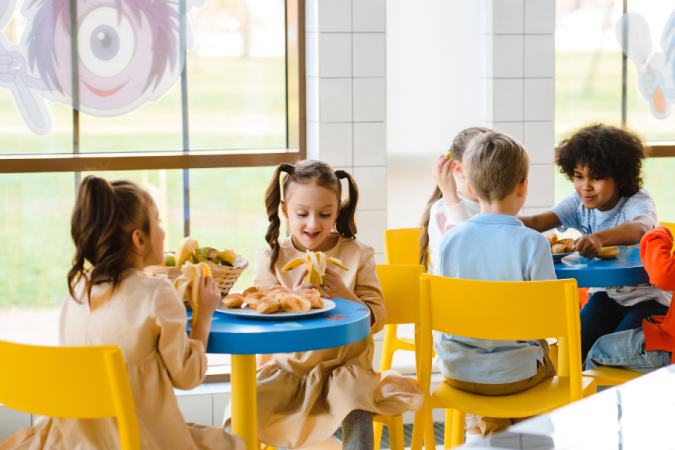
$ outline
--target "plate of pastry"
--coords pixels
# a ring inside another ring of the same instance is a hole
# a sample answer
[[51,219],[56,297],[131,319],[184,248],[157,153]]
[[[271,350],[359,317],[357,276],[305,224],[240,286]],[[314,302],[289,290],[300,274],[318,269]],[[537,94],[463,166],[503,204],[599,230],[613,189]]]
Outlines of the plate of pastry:
[[223,299],[217,311],[230,315],[248,319],[265,320],[275,320],[296,319],[323,313],[334,309],[336,305],[333,301],[322,298],[318,290],[314,289],[306,289],[299,292],[295,292],[282,286],[262,287],[253,286],[240,294],[236,293],[230,294]]
[[558,239],[557,233],[552,233],[547,236],[551,247],[551,251],[554,261],[558,262],[564,257],[572,254],[575,252],[574,245],[574,241],[572,238]]

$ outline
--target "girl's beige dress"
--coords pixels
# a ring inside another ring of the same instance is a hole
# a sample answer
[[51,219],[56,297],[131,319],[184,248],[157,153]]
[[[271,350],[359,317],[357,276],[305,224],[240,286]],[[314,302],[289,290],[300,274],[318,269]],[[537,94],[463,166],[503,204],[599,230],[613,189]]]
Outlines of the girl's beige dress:
[[[122,351],[135,404],[142,449],[162,450],[175,449],[221,449],[244,450],[242,439],[215,427],[186,424],[178,406],[173,388],[192,389],[203,381],[208,366],[202,342],[189,339],[186,333],[186,311],[176,291],[167,280],[147,277],[143,272],[134,269],[129,271],[116,292],[112,295],[108,284],[93,287],[90,302],[77,303],[70,295],[63,300],[59,325],[59,344],[65,346],[117,345]],[[82,420],[40,417],[33,426],[20,431],[0,445],[0,450],[78,449],[119,450],[120,444],[116,418]],[[76,286],[76,295],[81,299],[85,284],[81,283]]]
[[[373,248],[352,239],[340,237],[336,246],[325,253],[342,261],[350,270],[346,271],[333,267],[341,276],[346,286],[371,308],[374,318],[371,333],[366,339],[346,346],[316,351],[272,355],[271,360],[258,369],[257,377],[258,399],[258,435],[262,442],[284,448],[300,448],[322,442],[334,433],[348,413],[354,410],[366,410],[376,414],[393,415],[422,408],[423,396],[411,380],[389,370],[381,376],[373,370],[374,334],[383,329],[386,313],[379,281],[377,277]],[[259,250],[256,257],[253,283],[260,286],[279,285],[291,288],[304,269],[304,265],[289,272],[281,272],[281,268],[289,261],[305,254],[295,248],[290,237],[280,241],[280,255],[275,265],[275,273],[269,272],[270,248]]]

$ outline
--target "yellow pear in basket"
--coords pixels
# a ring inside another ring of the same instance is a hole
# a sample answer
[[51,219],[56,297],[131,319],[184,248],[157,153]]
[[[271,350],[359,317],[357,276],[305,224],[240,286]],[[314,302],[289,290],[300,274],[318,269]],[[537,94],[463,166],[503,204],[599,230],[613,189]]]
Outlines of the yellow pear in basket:
[[200,293],[200,288],[199,281],[201,269],[203,268],[205,277],[212,274],[208,265],[204,263],[194,264],[187,262],[181,267],[182,275],[175,280],[174,281],[174,286],[177,290],[181,301],[185,298],[188,287],[191,287],[190,292],[188,296],[188,300],[192,309],[192,316],[190,324],[191,329],[195,326],[197,319],[198,307],[199,309],[198,300]]
[[175,262],[176,263],[175,257],[174,255],[170,253],[166,253],[164,256],[164,262],[163,266],[175,267],[176,266]]
[[326,281],[325,271],[328,263],[333,264],[346,271],[350,270],[343,265],[341,261],[331,257],[327,257],[323,252],[312,252],[307,250],[306,256],[302,258],[297,258],[287,263],[282,269],[283,272],[287,272],[305,264],[307,271],[304,281],[304,283],[312,283],[318,286],[324,286]]
[[182,266],[193,254],[193,250],[197,250],[199,248],[198,241],[193,238],[188,236],[183,239],[178,245],[177,249],[175,253],[175,265],[178,267]]

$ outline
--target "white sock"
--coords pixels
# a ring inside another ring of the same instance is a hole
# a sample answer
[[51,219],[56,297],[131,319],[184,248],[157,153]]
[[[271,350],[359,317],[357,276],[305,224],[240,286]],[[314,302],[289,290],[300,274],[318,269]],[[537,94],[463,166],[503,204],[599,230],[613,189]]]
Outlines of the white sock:
[[479,442],[482,438],[481,434],[472,434],[466,433],[466,444],[474,444]]

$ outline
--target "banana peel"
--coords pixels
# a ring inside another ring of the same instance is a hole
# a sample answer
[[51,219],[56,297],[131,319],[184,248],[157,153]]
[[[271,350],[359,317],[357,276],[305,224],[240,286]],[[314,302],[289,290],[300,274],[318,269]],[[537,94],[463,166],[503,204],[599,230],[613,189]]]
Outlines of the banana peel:
[[295,259],[287,263],[282,269],[283,272],[288,272],[304,264],[307,271],[304,281],[305,284],[315,284],[318,286],[325,286],[326,280],[326,276],[325,272],[328,264],[332,264],[346,271],[350,270],[343,265],[341,261],[335,258],[328,257],[322,252],[312,252],[307,250],[305,257]]
[[185,298],[188,288],[191,288],[187,297],[192,309],[192,317],[190,323],[190,327],[192,328],[196,325],[198,309],[199,308],[198,301],[200,294],[200,286],[199,282],[201,269],[204,269],[204,276],[211,276],[211,271],[207,263],[192,264],[188,261],[181,267],[182,275],[174,280],[174,286],[177,290],[181,301]]
[[175,266],[178,267],[182,266],[193,254],[193,250],[199,250],[199,245],[197,240],[189,236],[183,239],[178,245],[177,249],[175,253]]

